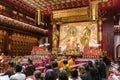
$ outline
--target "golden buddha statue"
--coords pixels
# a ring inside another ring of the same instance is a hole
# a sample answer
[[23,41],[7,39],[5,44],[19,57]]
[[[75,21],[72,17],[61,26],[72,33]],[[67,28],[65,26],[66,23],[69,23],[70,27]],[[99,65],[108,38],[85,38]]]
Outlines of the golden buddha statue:
[[66,46],[67,45],[68,50],[75,49],[77,40],[77,29],[76,28],[72,26],[72,27],[69,28],[67,32],[67,36],[65,37],[67,37],[67,41],[65,42],[67,42]]
[[91,33],[91,31],[87,26],[83,31],[83,35],[80,40],[81,44],[84,46],[89,46],[90,37]]

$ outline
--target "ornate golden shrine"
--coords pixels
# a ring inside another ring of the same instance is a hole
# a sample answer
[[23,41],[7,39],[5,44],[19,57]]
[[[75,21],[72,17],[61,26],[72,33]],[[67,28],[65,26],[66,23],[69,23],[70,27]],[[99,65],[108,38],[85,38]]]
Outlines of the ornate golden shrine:
[[[56,26],[54,25],[58,23],[58,22],[63,23],[70,23],[73,22],[71,23],[78,22],[82,22],[80,21],[84,22],[82,21],[86,22],[90,21],[88,22],[95,22],[97,25],[98,15],[98,2],[94,1],[92,1],[88,7],[76,8],[64,10],[53,11],[53,19],[56,23],[52,25]],[[101,33],[102,35],[101,31],[99,32],[99,29],[98,32],[99,34],[100,32],[100,35],[98,35],[97,40],[100,40],[101,41]],[[57,47],[52,49],[53,51],[57,51],[58,49],[58,45]],[[53,35],[55,35],[54,30],[53,28]],[[57,36],[60,37],[60,35]],[[59,44],[60,45],[58,42],[57,45]],[[59,25],[61,25],[60,23]],[[63,35],[64,37],[64,34]],[[54,46],[54,43],[53,44]]]

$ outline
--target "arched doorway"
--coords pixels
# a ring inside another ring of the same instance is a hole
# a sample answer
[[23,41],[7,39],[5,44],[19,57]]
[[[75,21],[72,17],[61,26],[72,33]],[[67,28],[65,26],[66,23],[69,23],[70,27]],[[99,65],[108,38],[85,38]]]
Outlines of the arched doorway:
[[116,48],[117,57],[120,57],[120,43]]

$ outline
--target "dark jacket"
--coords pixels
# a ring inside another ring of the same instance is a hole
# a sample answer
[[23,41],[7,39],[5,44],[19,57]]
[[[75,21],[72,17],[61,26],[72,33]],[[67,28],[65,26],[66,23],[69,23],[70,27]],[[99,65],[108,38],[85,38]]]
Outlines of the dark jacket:
[[84,72],[86,73],[81,74],[81,76],[80,76],[82,80],[92,80],[91,75],[89,71]]

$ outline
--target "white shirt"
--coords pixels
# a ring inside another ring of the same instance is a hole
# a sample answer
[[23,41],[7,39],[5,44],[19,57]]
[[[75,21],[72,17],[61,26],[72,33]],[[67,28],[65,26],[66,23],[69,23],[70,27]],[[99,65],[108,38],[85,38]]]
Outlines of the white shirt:
[[26,78],[25,74],[24,74],[20,72],[19,72],[15,74],[10,77],[10,80],[25,80]]
[[[77,77],[75,80],[83,80],[79,77]],[[73,80],[72,78],[69,78],[69,80]]]

